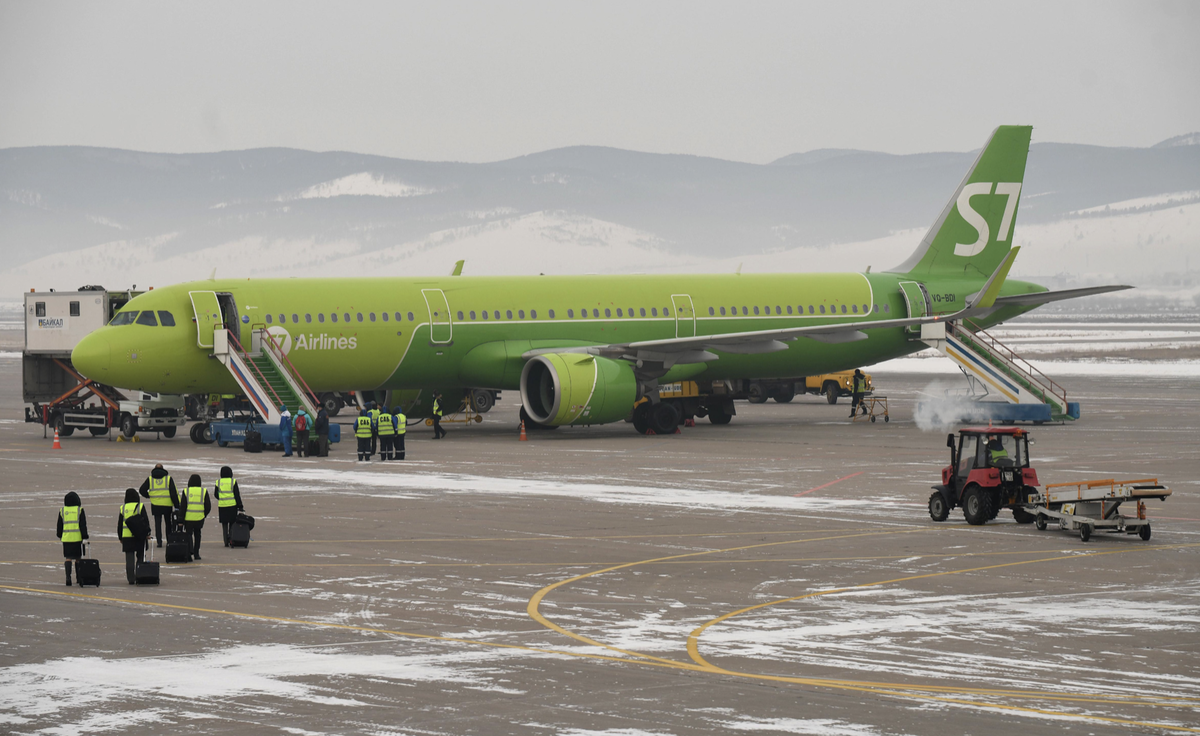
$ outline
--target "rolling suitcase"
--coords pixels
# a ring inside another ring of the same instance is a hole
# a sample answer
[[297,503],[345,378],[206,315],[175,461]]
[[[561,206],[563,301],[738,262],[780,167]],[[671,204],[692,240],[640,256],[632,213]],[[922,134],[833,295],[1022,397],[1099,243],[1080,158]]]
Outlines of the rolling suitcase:
[[[90,586],[99,587],[102,573],[97,559],[89,558],[84,558],[75,561],[76,582],[79,587]],[[84,550],[84,554],[87,555],[90,545],[85,543]]]
[[166,563],[186,563],[191,561],[191,535],[183,529],[176,528],[168,531],[165,557]]
[[135,568],[135,581],[137,585],[160,585],[160,563],[153,560],[154,552],[154,547],[150,545],[150,560],[138,563]]
[[247,429],[243,443],[243,451],[249,453],[260,453],[264,450],[260,432],[252,429]]
[[230,534],[230,547],[235,548],[244,548],[248,547],[250,540],[250,527],[246,524],[239,521],[231,525]]

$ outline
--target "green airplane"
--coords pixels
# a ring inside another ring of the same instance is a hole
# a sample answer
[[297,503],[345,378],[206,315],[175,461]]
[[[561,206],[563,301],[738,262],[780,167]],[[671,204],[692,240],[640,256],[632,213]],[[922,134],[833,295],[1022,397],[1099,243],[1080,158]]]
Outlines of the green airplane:
[[[72,363],[84,376],[104,384],[167,394],[228,393],[242,390],[230,369],[213,356],[214,334],[222,332],[249,347],[256,329],[270,332],[313,393],[332,391],[490,388],[521,391],[523,417],[533,428],[623,421],[638,404],[636,420],[657,431],[675,431],[679,411],[658,398],[658,385],[676,381],[790,377],[844,370],[910,354],[926,347],[912,335],[922,324],[968,318],[987,328],[1045,303],[1129,287],[1114,286],[1058,291],[1006,278],[1019,249],[1011,246],[1032,128],[1002,125],[993,132],[971,169],[914,253],[895,269],[876,273],[390,278],[231,279],[191,282],[150,291],[131,299],[109,324],[84,338],[73,351]],[[707,409],[713,423],[727,423],[732,407],[715,401]]]

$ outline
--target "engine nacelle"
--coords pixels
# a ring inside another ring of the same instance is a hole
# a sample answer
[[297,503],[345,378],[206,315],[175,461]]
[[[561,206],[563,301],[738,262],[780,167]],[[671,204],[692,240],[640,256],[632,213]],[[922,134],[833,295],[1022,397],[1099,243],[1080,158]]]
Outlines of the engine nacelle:
[[529,360],[522,369],[520,388],[523,406],[530,418],[542,425],[555,426],[610,423],[622,420],[629,414],[637,397],[637,381],[631,366],[626,363],[584,354],[556,353],[536,356]]

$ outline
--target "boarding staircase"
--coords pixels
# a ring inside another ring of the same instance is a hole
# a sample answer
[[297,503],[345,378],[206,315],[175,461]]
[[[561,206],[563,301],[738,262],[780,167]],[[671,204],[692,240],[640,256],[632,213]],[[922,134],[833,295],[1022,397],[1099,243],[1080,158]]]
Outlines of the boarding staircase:
[[1066,389],[1048,377],[1029,362],[970,320],[964,320],[963,324],[944,322],[922,325],[919,339],[955,362],[967,377],[970,385],[987,396],[997,395],[1012,404],[1049,406],[1050,411],[1049,420],[1062,421],[1078,419],[1079,413],[1078,405],[1068,401]]
[[257,329],[252,332],[251,350],[246,351],[229,330],[219,329],[214,332],[214,356],[223,363],[257,412],[267,424],[277,424],[281,417],[280,406],[286,406],[294,415],[301,407],[312,416],[317,415],[316,398],[275,337],[265,329]]

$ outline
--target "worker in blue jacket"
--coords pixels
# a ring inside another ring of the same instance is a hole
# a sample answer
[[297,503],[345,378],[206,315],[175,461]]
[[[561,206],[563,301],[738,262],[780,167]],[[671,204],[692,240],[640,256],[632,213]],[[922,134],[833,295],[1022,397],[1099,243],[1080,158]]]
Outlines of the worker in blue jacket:
[[284,451],[283,456],[288,457],[292,456],[292,441],[293,423],[292,416],[285,405],[280,405],[281,417],[279,427]]

